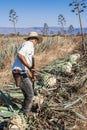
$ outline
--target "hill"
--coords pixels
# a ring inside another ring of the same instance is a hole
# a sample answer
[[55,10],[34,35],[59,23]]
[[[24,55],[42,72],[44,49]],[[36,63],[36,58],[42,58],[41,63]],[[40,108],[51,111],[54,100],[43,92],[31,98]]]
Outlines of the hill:
[[[33,31],[35,31],[39,33],[40,34],[42,34],[43,30],[44,27],[31,27],[27,28],[16,28],[17,34],[22,34],[20,35],[28,34],[28,32]],[[0,34],[6,34],[4,35],[10,34],[14,34],[14,28],[12,27],[0,27]],[[55,27],[57,26],[53,27],[48,27],[48,29],[47,33],[50,34],[55,34],[62,33],[62,31],[61,27]],[[80,28],[74,28],[74,30],[70,33],[72,34],[76,34],[74,35],[79,34],[80,34]],[[87,34],[87,28],[83,28],[83,33]],[[70,28],[66,27],[68,28],[65,28],[66,34],[69,34],[68,29]]]

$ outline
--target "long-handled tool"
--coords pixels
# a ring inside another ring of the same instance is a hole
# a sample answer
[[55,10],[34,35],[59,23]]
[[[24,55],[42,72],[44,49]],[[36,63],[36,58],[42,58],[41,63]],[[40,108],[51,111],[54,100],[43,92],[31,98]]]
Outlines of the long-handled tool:
[[[32,60],[32,78],[34,79],[34,74],[35,64],[35,60],[33,55]],[[34,88],[34,80],[31,82],[33,83],[32,87],[33,85],[33,90]]]
[[35,89],[35,84],[33,83],[35,83],[34,79],[35,73],[35,69],[34,71],[35,67],[35,59],[33,55],[32,60],[32,78],[33,78],[32,82],[32,86],[34,91],[34,95],[37,95],[37,91]]

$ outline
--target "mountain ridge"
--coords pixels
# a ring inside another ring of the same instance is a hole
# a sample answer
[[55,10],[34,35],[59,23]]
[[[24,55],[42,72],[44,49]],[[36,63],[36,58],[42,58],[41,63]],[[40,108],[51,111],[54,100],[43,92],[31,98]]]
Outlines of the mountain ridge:
[[[18,34],[23,34],[21,35],[27,34],[31,31],[35,31],[39,33],[40,34],[42,34],[44,29],[44,27],[20,27],[16,28],[17,35]],[[62,28],[60,27],[55,27],[57,26],[53,27],[48,27],[47,34],[55,34],[62,33]],[[0,27],[0,34],[7,34],[5,35],[10,34],[14,33],[14,28],[12,27]],[[73,29],[72,34],[80,34],[80,28],[74,28],[74,31]],[[66,34],[71,34],[68,32],[68,28],[64,28],[64,29],[66,32]],[[86,33],[87,33],[87,28],[83,28],[83,32]]]

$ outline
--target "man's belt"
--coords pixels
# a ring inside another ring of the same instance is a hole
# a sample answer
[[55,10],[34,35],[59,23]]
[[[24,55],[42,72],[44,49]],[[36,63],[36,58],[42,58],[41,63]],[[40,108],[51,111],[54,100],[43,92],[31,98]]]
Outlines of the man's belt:
[[25,70],[21,70],[15,69],[11,71],[16,75],[19,75],[23,77],[23,78],[27,78],[28,76],[26,71]]
[[17,73],[26,73],[26,71],[24,70],[15,69],[13,70],[12,71],[12,72]]

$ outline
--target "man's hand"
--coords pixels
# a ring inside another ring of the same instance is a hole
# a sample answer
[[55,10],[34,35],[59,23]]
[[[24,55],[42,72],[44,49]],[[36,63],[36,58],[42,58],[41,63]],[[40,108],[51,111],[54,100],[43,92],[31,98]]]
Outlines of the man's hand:
[[30,78],[33,82],[36,80],[36,76],[34,74],[34,70],[36,69],[31,69],[30,71],[28,68],[28,74]]
[[35,68],[31,68],[32,76],[32,81],[34,82],[36,79],[35,73],[36,69]]
[[32,82],[36,81],[36,77],[35,75],[32,79]]

